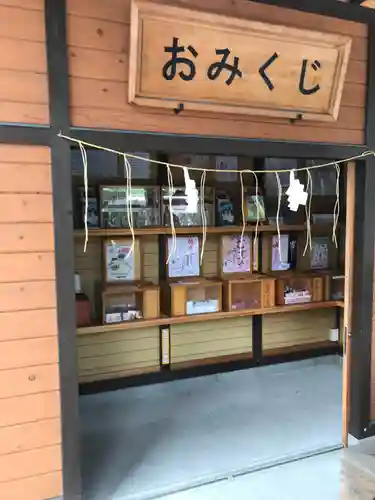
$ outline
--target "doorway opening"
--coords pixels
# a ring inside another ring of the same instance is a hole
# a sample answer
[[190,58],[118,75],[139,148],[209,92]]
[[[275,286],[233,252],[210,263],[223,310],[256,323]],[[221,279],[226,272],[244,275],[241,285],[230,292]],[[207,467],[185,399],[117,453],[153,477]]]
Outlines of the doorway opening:
[[[74,202],[78,364],[81,395],[80,407],[84,493],[88,500],[116,499],[129,500],[153,498],[340,448],[347,440],[348,357],[342,358],[343,349],[348,354],[350,346],[343,340],[350,320],[350,263],[354,202],[346,182],[351,166],[302,169],[326,163],[319,159],[307,160],[226,156],[190,154],[153,151],[131,152],[139,158],[128,158],[132,171],[132,186],[126,185],[126,164],[122,156],[87,148],[88,178],[87,207],[81,150],[72,148],[72,185]],[[209,172],[203,186],[200,170],[188,173],[196,183],[203,211],[187,212],[184,170],[171,168],[173,186],[165,166],[151,163],[147,160],[201,168],[262,171],[258,175]],[[295,212],[289,210],[286,195],[292,168],[309,194],[307,203]],[[129,227],[129,209],[133,213],[134,242]],[[88,240],[85,252],[85,216],[88,224]],[[168,262],[172,245],[176,253]],[[234,256],[240,242],[240,258]]]

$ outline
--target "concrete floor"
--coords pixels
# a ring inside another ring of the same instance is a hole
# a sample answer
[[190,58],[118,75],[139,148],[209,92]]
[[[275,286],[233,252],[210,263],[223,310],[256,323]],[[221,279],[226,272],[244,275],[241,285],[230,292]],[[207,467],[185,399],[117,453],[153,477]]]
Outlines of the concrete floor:
[[340,488],[341,452],[336,451],[331,453],[272,468],[240,477],[193,489],[172,495],[164,496],[162,500],[297,500],[340,500]]
[[[86,500],[141,500],[159,497],[195,486],[242,474],[281,462],[288,457],[298,458],[313,450],[322,450],[339,445],[341,436],[341,365],[339,357],[330,356],[313,360],[252,369],[194,379],[82,397],[81,406],[84,487]],[[226,498],[263,500],[270,498],[271,492],[263,489],[268,482],[270,471],[265,471],[172,496],[168,500],[195,500],[203,490],[205,499],[220,500],[219,491],[238,485],[238,492],[227,493]],[[285,482],[285,491],[292,487],[296,472],[286,473],[288,467],[273,469]],[[314,482],[308,469],[315,459],[299,462],[297,476],[305,470],[309,481]],[[279,490],[273,493],[272,499],[284,500]],[[260,496],[249,495],[249,488],[258,491]],[[330,459],[327,454],[323,460],[325,469]],[[315,475],[319,480],[325,476],[319,472]],[[284,499],[295,500],[288,494]],[[315,499],[324,497],[315,494]],[[333,469],[338,466],[332,462]]]

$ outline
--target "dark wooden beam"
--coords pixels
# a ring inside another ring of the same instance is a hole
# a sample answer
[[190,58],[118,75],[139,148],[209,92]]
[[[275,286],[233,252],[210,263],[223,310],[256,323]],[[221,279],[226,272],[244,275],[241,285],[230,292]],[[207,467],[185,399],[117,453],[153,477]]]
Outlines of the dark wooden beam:
[[51,132],[50,142],[52,163],[53,201],[57,310],[59,355],[62,435],[63,489],[64,500],[82,500],[81,477],[81,463],[79,431],[78,388],[76,330],[74,280],[74,252],[70,144],[56,136],[60,130],[69,130],[69,92],[66,24],[67,18],[65,0],[45,0],[45,19]]

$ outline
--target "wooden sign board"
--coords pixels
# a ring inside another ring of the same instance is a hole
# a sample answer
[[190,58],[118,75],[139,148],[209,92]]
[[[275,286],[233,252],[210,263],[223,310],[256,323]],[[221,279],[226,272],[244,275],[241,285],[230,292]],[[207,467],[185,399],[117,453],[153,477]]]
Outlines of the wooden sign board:
[[132,0],[129,72],[129,101],[138,105],[167,108],[177,112],[186,109],[224,113],[270,116],[297,119],[332,121],[337,120],[351,46],[351,38],[344,36],[238,19],[215,14],[193,11],[187,9]]

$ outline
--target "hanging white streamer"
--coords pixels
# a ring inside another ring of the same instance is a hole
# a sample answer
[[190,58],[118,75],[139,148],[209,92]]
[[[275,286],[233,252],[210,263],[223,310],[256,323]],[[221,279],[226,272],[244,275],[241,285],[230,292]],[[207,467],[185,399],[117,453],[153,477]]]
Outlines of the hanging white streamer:
[[127,181],[126,188],[126,204],[128,221],[132,239],[132,243],[130,251],[125,258],[125,260],[129,258],[134,251],[135,243],[135,235],[133,223],[132,197],[132,190],[131,175],[132,177],[131,169],[131,165],[125,153],[123,157],[124,159],[124,163],[126,174]]
[[336,172],[336,201],[334,207],[334,216],[332,232],[332,241],[335,245],[336,248],[338,248],[337,235],[337,233],[336,235],[339,218],[340,212],[340,166],[337,164],[335,164]]
[[202,238],[202,243],[200,257],[200,264],[202,265],[205,246],[206,242],[207,232],[207,219],[205,209],[205,190],[206,174],[205,170],[202,174],[200,181],[200,205],[202,224],[203,231]]
[[240,174],[241,192],[241,199],[242,219],[242,226],[240,242],[240,257],[242,260],[243,254],[243,240],[246,226],[244,200],[244,188],[243,177],[243,173],[241,170]]
[[83,142],[78,142],[80,149],[83,163],[84,179],[85,200],[84,217],[85,238],[84,249],[84,253],[86,253],[88,242],[88,165],[87,154],[85,148],[82,143]]
[[281,206],[281,202],[282,190],[280,178],[278,172],[275,172],[275,174],[278,186],[278,204],[276,217],[276,221],[278,240],[278,247],[280,262],[283,262],[281,252],[281,242],[280,227],[279,218]]
[[306,224],[306,240],[305,247],[303,252],[303,256],[305,256],[308,248],[312,249],[312,245],[311,224],[311,205],[313,193],[313,184],[312,177],[308,169],[307,172],[307,177],[308,175],[306,191],[308,194],[308,200],[305,206]]
[[173,186],[173,178],[169,164],[166,165],[167,171],[168,186],[169,200],[169,211],[171,228],[172,236],[172,245],[170,250],[168,254],[167,262],[165,263],[169,264],[170,260],[175,253],[177,248],[176,235],[172,207],[172,200],[174,187]]

